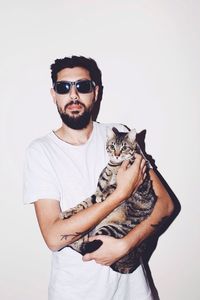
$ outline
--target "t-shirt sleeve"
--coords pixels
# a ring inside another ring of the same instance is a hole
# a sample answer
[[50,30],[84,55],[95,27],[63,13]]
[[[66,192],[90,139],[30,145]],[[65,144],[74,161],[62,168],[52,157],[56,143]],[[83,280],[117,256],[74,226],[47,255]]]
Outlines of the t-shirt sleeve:
[[40,199],[55,199],[60,201],[60,195],[58,183],[55,172],[52,166],[50,161],[42,148],[39,144],[32,144],[27,148],[26,152],[23,178],[24,176],[23,189],[23,200],[24,204],[32,203]]

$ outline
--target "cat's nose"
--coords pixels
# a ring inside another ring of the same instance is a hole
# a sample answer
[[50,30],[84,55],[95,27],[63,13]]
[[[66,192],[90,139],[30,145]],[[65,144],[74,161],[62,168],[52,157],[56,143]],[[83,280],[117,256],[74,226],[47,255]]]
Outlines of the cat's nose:
[[117,152],[116,150],[115,155],[117,159],[120,155],[120,152],[118,151]]

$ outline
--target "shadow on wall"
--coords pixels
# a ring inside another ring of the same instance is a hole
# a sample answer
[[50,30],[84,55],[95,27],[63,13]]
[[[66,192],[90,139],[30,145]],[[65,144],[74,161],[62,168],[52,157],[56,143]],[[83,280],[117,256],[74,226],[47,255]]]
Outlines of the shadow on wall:
[[171,216],[168,218],[166,220],[161,227],[159,227],[153,235],[148,238],[148,245],[147,250],[145,253],[145,257],[144,255],[143,260],[148,277],[151,287],[153,294],[155,300],[159,300],[158,292],[157,291],[154,284],[150,269],[148,265],[148,263],[157,245],[159,237],[165,232],[181,211],[181,206],[179,201],[176,196],[158,170],[154,160],[152,156],[146,153],[145,148],[145,142],[146,130],[144,130],[137,134],[137,141],[139,144],[146,158],[148,159],[152,166],[154,171],[163,185],[167,191],[173,202],[174,206],[174,210]]

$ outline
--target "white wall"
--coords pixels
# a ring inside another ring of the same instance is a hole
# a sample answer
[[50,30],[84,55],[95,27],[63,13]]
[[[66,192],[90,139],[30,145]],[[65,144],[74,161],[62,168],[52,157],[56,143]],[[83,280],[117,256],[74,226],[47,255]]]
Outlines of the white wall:
[[0,164],[1,206],[0,215],[1,222],[0,289],[1,299],[7,300],[46,299],[48,279],[50,268],[50,254],[42,239],[36,221],[33,207],[22,205],[22,175],[24,151],[31,140],[59,126],[60,121],[49,94],[50,84],[50,75],[49,66],[54,59],[74,54],[89,56],[95,58],[103,72],[104,98],[98,120],[108,122],[121,122],[140,131],[147,129],[146,143],[147,151],[153,155],[159,170],[175,193],[182,205],[182,211],[166,233],[160,238],[158,246],[150,262],[151,269],[162,300],[200,300],[199,282],[200,274],[199,252],[200,248],[198,229],[200,211],[198,181],[200,144],[199,143],[199,129],[200,29],[200,4],[199,0],[127,1],[111,0],[91,1],[37,0],[30,2],[24,0],[0,2],[1,55],[0,60],[1,103],[0,116]]

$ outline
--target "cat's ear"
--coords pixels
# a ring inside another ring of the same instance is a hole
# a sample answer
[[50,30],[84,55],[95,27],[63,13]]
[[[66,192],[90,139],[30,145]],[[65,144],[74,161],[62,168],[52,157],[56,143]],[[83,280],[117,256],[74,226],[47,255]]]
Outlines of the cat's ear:
[[115,127],[113,127],[112,130],[115,134],[116,135],[120,134],[119,133],[118,129]]
[[108,140],[113,139],[115,135],[114,131],[110,128],[108,128],[107,131],[107,138]]
[[129,140],[133,143],[135,141],[136,137],[136,131],[137,130],[133,129],[128,132],[128,136]]

